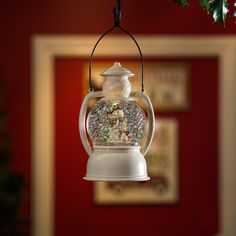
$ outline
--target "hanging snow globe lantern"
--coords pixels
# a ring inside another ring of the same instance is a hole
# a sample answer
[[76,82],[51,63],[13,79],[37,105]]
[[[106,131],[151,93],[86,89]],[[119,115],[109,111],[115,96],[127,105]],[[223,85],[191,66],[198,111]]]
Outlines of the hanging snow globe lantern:
[[[90,91],[83,101],[80,112],[79,119],[79,124],[80,134],[83,145],[89,156],[87,164],[87,168],[85,180],[98,181],[145,181],[150,179],[147,173],[147,165],[144,157],[151,143],[154,132],[154,114],[152,105],[148,96],[144,94],[143,71],[143,57],[139,46],[134,37],[120,26],[120,1],[118,1],[118,9],[114,8],[115,25],[101,36],[94,47],[90,58],[89,73],[89,79]],[[132,72],[124,68],[119,62],[115,62],[113,66],[101,74],[105,79],[102,91],[93,91],[91,75],[92,62],[93,54],[97,45],[104,36],[115,28],[116,26],[122,31],[129,35],[134,41],[140,53],[142,69],[142,75],[141,92],[131,92],[131,85],[128,78],[134,76]],[[90,99],[100,98],[98,102],[87,112]],[[143,101],[146,107],[146,114],[144,111],[134,98],[138,98]],[[91,141],[89,143],[88,135]],[[92,141],[92,148],[90,144]]]

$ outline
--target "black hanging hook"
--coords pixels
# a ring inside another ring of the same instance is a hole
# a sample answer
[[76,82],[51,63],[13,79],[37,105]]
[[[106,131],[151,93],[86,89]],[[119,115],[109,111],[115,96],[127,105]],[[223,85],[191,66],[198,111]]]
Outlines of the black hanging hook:
[[117,2],[117,7],[116,5],[113,9],[114,21],[114,25],[115,27],[119,27],[120,26],[121,14],[120,4],[120,0],[115,1]]

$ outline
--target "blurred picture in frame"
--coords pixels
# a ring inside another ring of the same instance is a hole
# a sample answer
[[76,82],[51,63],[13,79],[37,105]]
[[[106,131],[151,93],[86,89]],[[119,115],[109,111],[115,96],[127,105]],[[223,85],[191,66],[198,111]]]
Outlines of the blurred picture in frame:
[[[166,112],[185,111],[189,109],[191,103],[190,100],[190,68],[189,64],[185,63],[173,62],[152,62],[146,61],[144,67],[144,73],[145,93],[150,97],[155,111],[160,112]],[[129,79],[131,83],[133,91],[140,91],[141,71],[141,67],[140,62],[136,61],[129,61],[131,60],[122,62],[122,65],[127,68],[135,74],[135,76]],[[104,78],[99,75],[101,73],[106,69],[110,62],[111,66],[113,62],[111,61],[103,62],[105,61],[98,61],[93,64],[92,71],[92,75],[93,87],[97,90],[101,90]],[[87,80],[88,76],[88,64],[85,64],[83,68],[83,75],[84,93],[86,94],[88,90]]]
[[145,157],[147,162],[148,172],[151,179],[149,181],[139,182],[100,182],[94,183],[94,200],[96,204],[108,205],[111,204],[173,204],[177,203],[179,197],[178,190],[178,123],[176,119],[170,118],[161,118],[156,121],[156,130],[153,141],[149,150]]

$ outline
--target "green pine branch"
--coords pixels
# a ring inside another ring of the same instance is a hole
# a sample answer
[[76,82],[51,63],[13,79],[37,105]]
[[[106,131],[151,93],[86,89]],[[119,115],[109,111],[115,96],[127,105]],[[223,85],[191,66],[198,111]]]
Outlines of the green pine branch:
[[172,0],[175,2],[185,7],[189,6],[188,0]]
[[209,0],[199,0],[200,5],[205,9],[208,10],[209,4]]
[[228,8],[228,0],[210,0],[209,3],[208,11],[213,15],[214,22],[219,22],[223,24],[225,24],[226,16],[229,11]]
[[[225,25],[226,17],[227,13],[229,12],[228,5],[228,0],[199,0],[199,4],[213,16],[214,22],[219,22]],[[172,0],[175,2],[183,6],[188,6],[188,0]],[[236,17],[236,10],[233,14],[234,17]],[[234,5],[236,8],[236,1]]]
[[14,172],[11,168],[11,164],[10,161],[11,157],[11,153],[10,136],[7,127],[7,115],[4,107],[4,84],[2,80],[0,80],[0,236],[23,236],[21,227],[27,223],[25,219],[21,216],[21,212],[20,210],[24,192],[23,189],[25,185],[25,179],[23,174]]

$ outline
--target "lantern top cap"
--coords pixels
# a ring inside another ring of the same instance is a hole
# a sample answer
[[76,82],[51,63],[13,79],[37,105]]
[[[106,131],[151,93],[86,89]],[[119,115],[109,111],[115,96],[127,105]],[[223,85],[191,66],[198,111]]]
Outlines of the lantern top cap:
[[114,62],[113,66],[104,72],[100,74],[100,75],[104,77],[115,76],[120,76],[131,77],[135,75],[130,71],[123,67],[122,67],[120,62]]

